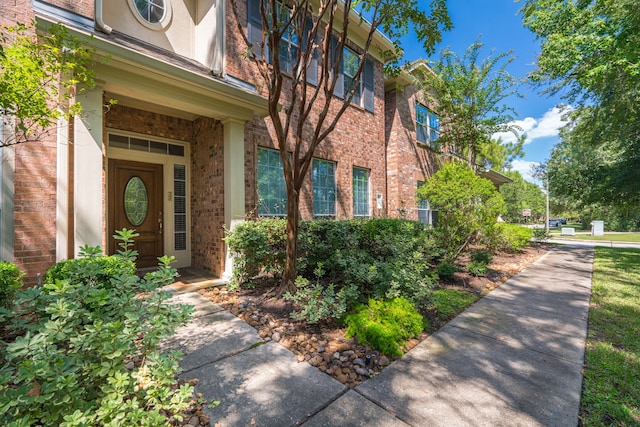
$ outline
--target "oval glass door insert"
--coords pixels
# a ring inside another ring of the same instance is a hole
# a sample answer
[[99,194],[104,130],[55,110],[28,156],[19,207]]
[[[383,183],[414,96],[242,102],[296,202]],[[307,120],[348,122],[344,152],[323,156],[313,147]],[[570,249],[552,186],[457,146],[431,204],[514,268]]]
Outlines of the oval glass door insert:
[[142,224],[147,216],[148,208],[148,195],[146,187],[142,179],[136,176],[131,178],[126,185],[124,195],[124,206],[126,217],[133,226],[138,226]]

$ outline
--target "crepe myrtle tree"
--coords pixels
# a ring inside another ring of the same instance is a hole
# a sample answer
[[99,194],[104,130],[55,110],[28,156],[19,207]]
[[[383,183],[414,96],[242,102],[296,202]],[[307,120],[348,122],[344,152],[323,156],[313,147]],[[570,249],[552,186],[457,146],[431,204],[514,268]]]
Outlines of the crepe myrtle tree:
[[33,24],[16,23],[13,27],[0,26],[0,128],[0,146],[7,146],[36,140],[61,117],[69,118],[80,115],[82,109],[80,103],[75,102],[75,97],[82,88],[91,88],[94,84],[93,63],[93,51],[82,41],[70,35],[65,27],[58,23],[45,29],[37,27]]
[[[414,0],[301,0],[289,1],[265,0],[238,0],[231,2],[238,28],[246,46],[247,59],[256,66],[258,84],[266,94],[269,112],[281,158],[287,193],[287,233],[286,262],[279,294],[294,290],[297,273],[297,247],[300,193],[317,147],[327,139],[355,97],[364,96],[367,109],[367,94],[373,102],[373,87],[365,85],[362,95],[360,83],[363,73],[373,72],[373,63],[367,56],[374,52],[384,59],[386,72],[393,72],[401,56],[399,39],[411,30],[418,36],[427,54],[432,54],[435,44],[441,40],[441,31],[451,28],[445,0],[431,0],[427,3]],[[364,24],[367,33],[356,54],[344,55],[347,40],[354,29]],[[374,36],[377,31],[384,33],[394,45],[393,49],[383,50],[374,44]],[[238,4],[247,1],[248,19],[241,15]],[[347,78],[342,75],[343,67],[348,67],[351,75]]]

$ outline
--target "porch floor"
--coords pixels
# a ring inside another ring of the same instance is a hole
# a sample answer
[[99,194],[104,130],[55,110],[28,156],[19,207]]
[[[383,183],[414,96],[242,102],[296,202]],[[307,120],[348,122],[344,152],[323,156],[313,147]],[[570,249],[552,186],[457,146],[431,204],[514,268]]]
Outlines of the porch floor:
[[165,290],[176,293],[176,294],[195,291],[206,288],[225,285],[229,282],[225,279],[216,277],[210,272],[200,269],[190,267],[177,269],[178,275],[175,282],[165,287]]

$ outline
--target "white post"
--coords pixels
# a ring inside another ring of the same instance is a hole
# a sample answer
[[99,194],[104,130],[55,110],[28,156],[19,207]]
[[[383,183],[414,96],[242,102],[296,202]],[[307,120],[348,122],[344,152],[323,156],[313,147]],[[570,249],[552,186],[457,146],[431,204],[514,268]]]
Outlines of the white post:
[[[239,223],[245,220],[245,185],[244,162],[244,131],[245,121],[231,120],[223,121],[224,133],[224,206],[225,226],[227,230],[231,230]],[[233,260],[225,244],[225,266],[222,278],[227,280],[231,278],[233,264]]]

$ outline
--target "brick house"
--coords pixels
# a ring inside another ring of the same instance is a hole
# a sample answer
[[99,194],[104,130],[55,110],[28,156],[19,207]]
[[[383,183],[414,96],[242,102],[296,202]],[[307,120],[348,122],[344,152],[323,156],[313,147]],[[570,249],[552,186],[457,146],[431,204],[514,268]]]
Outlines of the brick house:
[[[174,266],[201,268],[220,278],[230,273],[223,240],[224,231],[248,216],[283,215],[283,180],[266,101],[249,62],[229,2],[206,0],[72,0],[17,0],[0,4],[0,25],[13,25],[17,22],[64,23],[76,37],[89,39],[99,57],[109,57],[108,61],[95,64],[97,86],[78,95],[84,110],[82,118],[60,124],[39,141],[2,148],[2,235],[2,259],[13,261],[26,272],[25,283],[34,283],[54,262],[76,256],[81,245],[100,246],[109,254],[116,250],[113,232],[124,227],[138,230],[139,268],[156,265],[156,257],[165,254],[176,257]],[[407,72],[395,80],[384,80],[382,60],[373,53],[365,66],[361,95],[347,110],[334,132],[317,150],[301,195],[301,219],[400,216],[431,221],[429,207],[416,202],[414,191],[435,170],[437,151],[433,141],[438,131],[437,120],[420,100]],[[252,32],[252,0],[238,2],[242,29]],[[356,29],[346,49],[357,53],[362,38]],[[379,33],[373,42],[387,49],[391,43]]]

